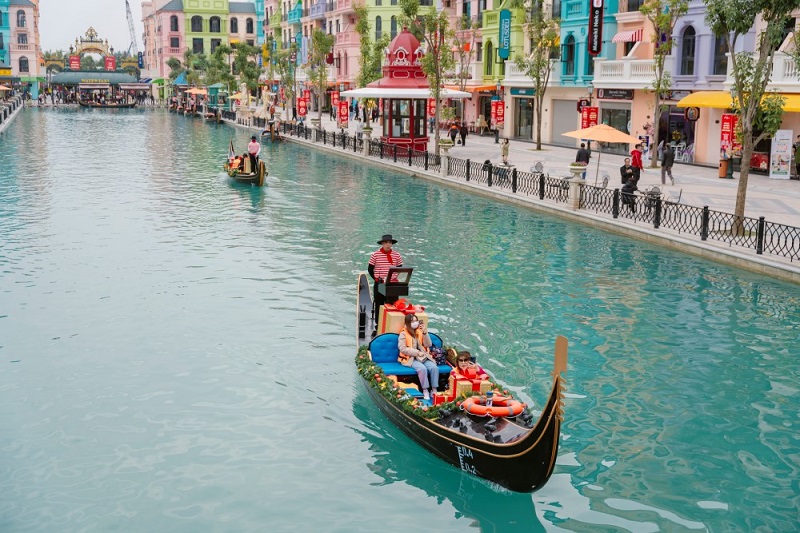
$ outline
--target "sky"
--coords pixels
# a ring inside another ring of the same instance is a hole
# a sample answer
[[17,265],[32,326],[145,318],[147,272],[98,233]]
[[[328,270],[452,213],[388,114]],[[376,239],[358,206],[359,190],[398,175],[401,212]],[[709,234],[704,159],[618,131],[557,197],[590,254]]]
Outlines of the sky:
[[[40,0],[40,24],[39,28],[42,50],[47,51],[62,50],[66,52],[78,36],[83,36],[91,25],[103,40],[108,39],[110,45],[116,50],[127,50],[130,43],[129,31],[127,22],[125,0]],[[141,12],[141,0],[129,0],[134,21],[138,50],[143,50]]]

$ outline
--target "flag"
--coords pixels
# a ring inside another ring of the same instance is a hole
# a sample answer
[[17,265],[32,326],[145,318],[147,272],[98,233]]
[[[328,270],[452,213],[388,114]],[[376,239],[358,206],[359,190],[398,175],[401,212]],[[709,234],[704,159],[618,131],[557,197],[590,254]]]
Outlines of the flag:
[[230,160],[234,159],[236,155],[235,152],[232,140],[230,141],[229,152],[229,160]]

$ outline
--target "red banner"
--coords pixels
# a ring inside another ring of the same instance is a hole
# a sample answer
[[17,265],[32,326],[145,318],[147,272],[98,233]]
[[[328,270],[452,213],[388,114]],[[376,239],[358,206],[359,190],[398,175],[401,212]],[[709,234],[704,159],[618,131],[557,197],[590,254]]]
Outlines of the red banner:
[[342,127],[347,127],[348,123],[349,115],[349,106],[347,100],[340,100],[339,105],[339,125]]
[[105,59],[105,70],[108,71],[115,71],[116,69],[116,57],[112,56],[107,56],[103,59]]
[[299,116],[303,117],[307,115],[308,103],[307,99],[304,97],[298,99],[297,109],[298,113]]
[[741,150],[741,145],[736,140],[735,131],[738,120],[737,115],[725,113],[721,118],[720,147],[720,153],[722,158],[723,150],[728,157],[733,152]]
[[496,110],[494,114],[495,116],[494,123],[498,126],[502,126],[504,123],[504,101],[499,100],[492,103],[496,103]]
[[581,111],[581,129],[589,128],[598,124],[599,107],[584,106]]
[[379,112],[382,116],[383,115],[383,98],[379,99]]
[[74,55],[69,57],[69,68],[72,70],[80,70],[80,56]]
[[436,108],[436,100],[432,98],[427,100],[427,114],[430,118],[435,116]]
[[285,95],[284,87],[280,87],[279,96],[280,94],[280,99],[282,102],[286,100]]
[[308,89],[304,89],[303,92],[303,98],[305,98],[307,102],[310,102],[311,96],[311,91]]
[[339,100],[339,92],[337,91],[333,91],[335,92],[331,92],[331,103],[334,108],[338,108]]

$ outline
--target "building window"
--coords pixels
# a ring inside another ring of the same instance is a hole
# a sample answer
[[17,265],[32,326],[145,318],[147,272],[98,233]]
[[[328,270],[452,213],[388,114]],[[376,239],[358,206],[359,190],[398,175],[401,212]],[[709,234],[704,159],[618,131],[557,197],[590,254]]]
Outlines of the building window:
[[0,26],[3,26],[3,13],[4,12],[0,11]]
[[203,20],[201,16],[193,16],[191,20],[191,31],[199,33],[203,31]]
[[382,6],[382,0],[375,0],[375,6]]
[[175,14],[170,17],[170,31],[175,32],[179,31],[179,27],[178,18]]
[[[22,10],[18,10],[17,13],[17,27],[25,27],[26,25],[26,19],[25,12]],[[27,60],[26,58],[26,62],[27,64]]]
[[348,56],[346,51],[344,52],[343,65],[344,65],[343,74],[346,75],[348,74]]
[[586,74],[588,76],[593,76],[594,72],[594,57],[590,55],[587,52],[586,57],[587,57]]
[[694,27],[690,26],[685,29],[681,42],[681,58],[680,75],[694,75],[695,49],[695,32]]
[[194,54],[200,54],[204,52],[204,48],[203,39],[201,38],[194,38],[192,42],[192,50]]
[[565,40],[564,49],[562,55],[564,63],[564,74],[567,76],[575,76],[575,38],[571,35]]
[[485,67],[485,75],[492,77],[493,73],[494,51],[492,41],[486,43],[486,61],[484,61]]
[[727,75],[727,60],[728,62],[727,53],[727,36],[719,36],[721,37],[716,37],[714,47],[714,58],[712,72],[713,75]]
[[18,37],[18,44],[23,45],[29,44],[28,43],[27,34],[19,34]]
[[392,40],[396,37],[397,33],[397,21],[396,16],[392,16],[390,20],[391,32],[391,38]]
[[248,18],[246,21],[246,33],[250,34],[254,33],[254,23],[252,18]]
[[221,42],[221,39],[211,39],[211,42],[210,53],[213,54],[218,46],[220,46]]
[[377,16],[375,20],[375,35],[376,41],[380,39],[382,35],[382,20],[380,16]]
[[213,33],[220,33],[221,31],[221,22],[219,17],[214,16],[210,18],[209,23],[209,31]]
[[246,42],[249,46],[255,46],[255,41],[252,39],[247,39]]
[[28,59],[25,57],[21,57],[19,60],[19,72],[22,73],[28,73],[29,71],[29,66]]
[[394,6],[398,5],[397,2],[397,0],[390,0],[390,5]]
[[239,32],[238,25],[238,19],[234,17],[230,19],[230,31],[232,34],[236,34]]
[[180,43],[180,39],[176,37],[172,37],[174,38],[170,38],[170,47],[174,49],[179,48],[180,46],[179,41]]
[[4,34],[0,33],[0,50],[3,50],[4,48],[4,40],[3,35]]

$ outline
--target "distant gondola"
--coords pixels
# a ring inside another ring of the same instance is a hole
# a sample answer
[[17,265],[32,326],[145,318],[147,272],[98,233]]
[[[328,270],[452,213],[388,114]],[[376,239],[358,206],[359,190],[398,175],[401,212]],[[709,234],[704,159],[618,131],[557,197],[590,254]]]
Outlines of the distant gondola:
[[[366,274],[359,274],[356,321],[358,353],[356,363],[359,373],[365,382],[369,395],[383,414],[412,439],[435,455],[465,471],[517,492],[533,492],[543,487],[550,477],[555,466],[563,411],[562,396],[567,360],[567,340],[560,336],[556,339],[555,362],[551,392],[535,425],[527,409],[503,412],[504,408],[490,410],[488,417],[466,412],[467,404],[482,407],[473,411],[486,411],[489,389],[484,390],[484,383],[469,383],[450,378],[451,389],[444,392],[446,403],[441,403],[442,397],[424,400],[418,389],[415,370],[398,364],[398,334],[391,330],[368,340],[367,335],[377,326],[371,317],[372,297]],[[382,284],[378,290],[399,290],[399,295],[406,294],[411,269],[390,269],[387,279],[397,279],[398,283]],[[453,369],[454,360],[450,357],[447,364],[439,364],[440,374],[446,377]],[[520,406],[503,391],[505,397],[500,404]],[[441,338],[431,333],[434,346],[443,347]],[[495,395],[502,392],[489,381]],[[471,392],[477,385],[485,394]],[[380,327],[386,327],[385,314]],[[410,312],[421,313],[418,307]]]
[[262,187],[265,183],[265,178],[268,174],[265,163],[259,159],[257,165],[257,169],[254,171],[250,168],[251,164],[249,156],[241,158],[236,155],[232,140],[229,147],[228,158],[223,167],[229,176],[237,182],[244,183],[254,184]]
[[92,101],[79,100],[79,106],[86,107],[102,109],[116,109],[131,108],[135,107],[136,103],[135,102],[129,103],[107,103],[103,104],[98,102]]

